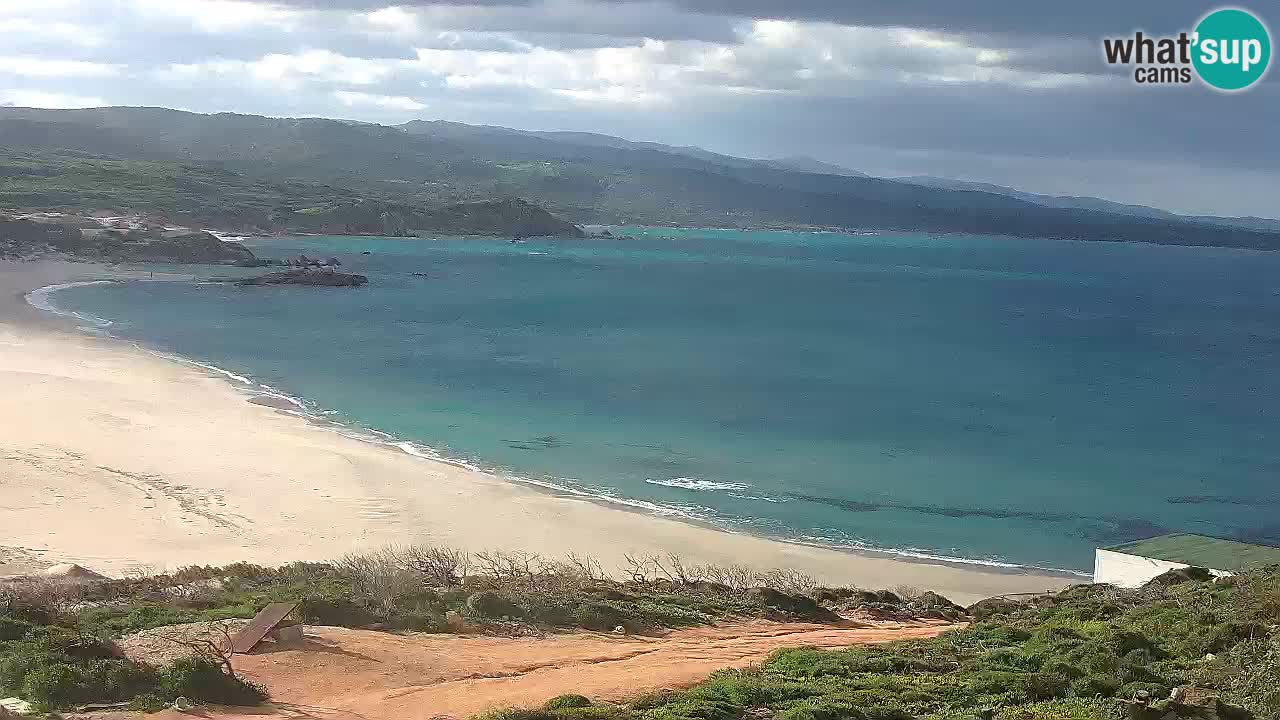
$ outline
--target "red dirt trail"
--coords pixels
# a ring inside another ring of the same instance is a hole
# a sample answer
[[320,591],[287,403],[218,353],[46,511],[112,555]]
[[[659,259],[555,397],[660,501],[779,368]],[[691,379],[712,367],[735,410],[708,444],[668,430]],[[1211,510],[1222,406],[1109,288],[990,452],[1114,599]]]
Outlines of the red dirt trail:
[[938,622],[846,622],[842,626],[752,621],[725,625],[678,630],[657,637],[623,636],[605,633],[573,633],[534,638],[389,633],[329,627],[307,627],[304,647],[235,657],[238,672],[270,689],[275,706],[258,710],[201,710],[185,713],[170,710],[148,717],[152,720],[191,720],[198,717],[220,720],[263,720],[262,714],[298,720],[435,720],[466,717],[505,706],[536,706],[559,694],[578,693],[597,700],[618,701],[647,691],[688,687],[720,668],[756,665],[780,647],[835,647],[931,637],[957,626]]

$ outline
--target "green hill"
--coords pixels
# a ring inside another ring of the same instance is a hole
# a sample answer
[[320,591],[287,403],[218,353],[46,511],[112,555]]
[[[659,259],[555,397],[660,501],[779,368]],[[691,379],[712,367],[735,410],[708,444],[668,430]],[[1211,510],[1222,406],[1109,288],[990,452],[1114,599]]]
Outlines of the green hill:
[[[424,208],[518,196],[572,222],[753,226],[832,226],[877,230],[986,233],[1023,236],[1280,249],[1280,234],[1257,228],[1221,227],[1174,218],[1148,217],[1076,207],[1051,207],[998,193],[931,187],[887,180],[804,171],[702,151],[579,133],[533,133],[493,127],[418,121],[395,127],[320,119],[283,119],[231,114],[202,115],[155,108],[105,108],[81,110],[0,109],[0,132],[10,153],[87,152],[103,159],[178,163],[197,176],[230,170],[250,184],[264,183],[302,194],[322,185],[363,198],[401,203]],[[229,197],[226,212],[233,215],[252,200]]]
[[439,207],[369,196],[352,190],[320,183],[253,176],[211,163],[107,158],[78,151],[44,148],[20,150],[0,148],[0,207],[53,209],[85,212],[103,210],[161,216],[176,223],[226,228],[399,235],[428,231],[464,234],[581,236],[581,229],[524,200],[506,199],[455,203]]

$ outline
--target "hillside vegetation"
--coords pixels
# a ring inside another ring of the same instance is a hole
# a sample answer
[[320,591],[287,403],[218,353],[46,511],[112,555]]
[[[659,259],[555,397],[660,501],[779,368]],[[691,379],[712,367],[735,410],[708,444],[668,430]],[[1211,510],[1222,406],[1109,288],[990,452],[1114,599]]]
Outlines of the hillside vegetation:
[[1170,717],[1280,718],[1280,567],[1215,582],[1196,572],[1172,573],[1135,592],[1088,584],[1026,602],[990,599],[965,610],[932,593],[903,588],[896,592],[820,588],[802,574],[783,571],[761,573],[738,567],[688,567],[677,557],[634,559],[626,582],[607,579],[598,564],[581,557],[559,562],[520,553],[465,553],[447,548],[417,547],[348,557],[335,563],[296,563],[273,569],[244,564],[188,568],[166,575],[71,584],[42,581],[0,583],[0,695],[19,695],[49,709],[118,699],[153,708],[180,694],[196,701],[258,703],[268,690],[245,683],[208,658],[196,657],[162,669],[119,658],[112,641],[127,634],[179,624],[249,617],[269,602],[297,601],[308,624],[450,633],[465,623],[471,630],[514,635],[569,629],[645,632],[744,617],[830,622],[855,609],[865,617],[974,619],[972,626],[931,639],[831,651],[800,648],[778,652],[761,668],[721,671],[691,689],[636,698],[623,705],[595,704],[583,697],[560,698],[544,708],[498,712],[493,720],[705,720],[968,719],[990,707],[998,718],[1060,720],[1122,718],[1132,697],[1166,698],[1174,688],[1193,686],[1183,697],[1214,695],[1226,703],[1215,715],[1174,715]]
[[[579,696],[558,697],[542,708],[509,710],[494,714],[489,720],[736,720],[777,717],[781,720],[970,720],[988,713],[1001,720],[1039,720],[1273,718],[1280,715],[1280,567],[1216,582],[1174,574],[1135,592],[1107,586],[1077,586],[1036,602],[986,601],[972,608],[976,622],[967,629],[945,633],[937,638],[836,650],[796,649],[780,651],[760,668],[721,671],[691,689],[637,698],[623,705],[596,704]],[[1151,698],[1150,704],[1129,705],[1133,698]],[[1176,701],[1167,699],[1175,688],[1182,688]]]
[[[582,133],[533,133],[493,127],[417,121],[394,127],[320,119],[284,119],[232,114],[201,115],[157,108],[104,108],[80,110],[0,109],[0,131],[9,152],[40,158],[79,153],[105,161],[134,163],[143,183],[125,186],[193,212],[188,199],[207,188],[220,214],[260,223],[283,204],[292,209],[329,206],[361,199],[405,204],[421,209],[520,196],[567,220],[580,223],[631,223],[733,226],[834,226],[858,229],[999,234],[1021,236],[1280,249],[1280,234],[1256,228],[1114,212],[1114,208],[1052,207],[999,193],[925,186],[875,178],[807,171],[812,165],[734,158],[691,148],[679,148]],[[36,168],[19,183],[0,188],[0,202],[73,202],[77,191],[106,192],[95,173],[72,174],[49,186]]]
[[78,212],[109,211],[155,216],[174,223],[236,229],[354,234],[409,235],[424,232],[468,234],[582,236],[581,229],[530,203],[516,199],[485,199],[433,207],[361,193],[332,185],[278,178],[252,177],[217,164],[155,160],[120,159],[58,149],[17,150],[0,147],[0,207],[50,209]]
[[[117,657],[112,641],[131,633],[182,624],[249,618],[270,602],[298,602],[306,624],[426,632],[452,632],[461,624],[490,632],[518,635],[567,629],[642,632],[748,617],[826,621],[836,617],[814,597],[812,580],[795,572],[758,573],[742,568],[687,568],[676,558],[637,558],[627,582],[610,581],[596,562],[583,558],[555,561],[524,553],[466,553],[446,548],[417,547],[348,557],[335,563],[295,563],[274,569],[241,563],[224,567],[192,567],[158,576],[70,583],[42,580],[0,582],[0,697],[18,696],[51,709],[91,702],[132,701],[143,707],[157,707],[179,696],[211,702],[250,703],[261,700],[266,692],[225,674],[214,657],[198,657],[173,668],[154,668]],[[911,605],[890,594],[870,595],[871,601],[897,612],[951,614],[960,611],[941,599]]]

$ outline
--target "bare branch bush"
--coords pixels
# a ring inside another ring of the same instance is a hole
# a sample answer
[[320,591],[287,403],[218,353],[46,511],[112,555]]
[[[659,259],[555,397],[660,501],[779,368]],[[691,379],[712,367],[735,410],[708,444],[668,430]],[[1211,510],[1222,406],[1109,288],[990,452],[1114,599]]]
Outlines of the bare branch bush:
[[662,580],[668,581],[675,585],[703,589],[708,582],[735,590],[743,590],[758,587],[767,587],[794,594],[810,592],[818,586],[817,580],[811,575],[793,569],[774,569],[763,571],[745,565],[737,564],[724,566],[711,564],[691,565],[679,554],[672,553],[662,556],[653,554],[639,555],[625,554],[621,571],[633,582],[647,584]]
[[401,553],[404,564],[422,576],[428,584],[434,587],[446,588],[461,585],[469,571],[470,555],[464,551],[446,546],[433,546],[415,545],[404,549]]
[[633,555],[628,553],[623,556],[624,560],[623,565],[620,569],[626,574],[630,581],[636,583],[641,584],[651,582],[654,576],[651,573],[651,567],[647,556],[643,556]]
[[734,590],[743,590],[760,585],[759,573],[753,568],[738,564],[728,566],[706,565],[700,568],[701,575],[709,581],[726,586]]
[[387,548],[372,553],[347,555],[335,564],[336,569],[350,580],[356,594],[367,599],[371,603],[390,613],[396,608],[396,600],[419,591],[425,587],[424,576],[408,566],[401,550],[394,548]]
[[187,636],[170,633],[158,635],[160,638],[183,647],[191,657],[216,665],[228,676],[237,677],[231,659],[236,655],[228,622],[210,621],[203,633],[191,636]]
[[61,615],[71,610],[84,601],[87,587],[83,584],[35,578],[22,578],[0,584],[0,606],[9,609],[32,609],[41,610],[53,615]]
[[598,560],[587,555],[571,554],[564,560],[554,560],[528,552],[491,550],[475,554],[474,573],[465,580],[470,585],[517,593],[562,593],[581,590],[586,587],[599,584],[609,578]]
[[920,587],[904,584],[899,584],[890,589],[904,601],[909,603],[918,600],[921,596],[923,592]]
[[757,574],[758,585],[775,589],[792,594],[808,594],[818,586],[817,580],[811,575],[795,569],[782,569],[776,568]]
[[501,582],[527,583],[533,580],[546,560],[537,554],[521,551],[490,550],[476,553],[475,558],[478,573]]
[[571,567],[573,572],[583,580],[594,582],[599,582],[609,579],[599,560],[588,555],[570,552],[567,559],[567,565]]

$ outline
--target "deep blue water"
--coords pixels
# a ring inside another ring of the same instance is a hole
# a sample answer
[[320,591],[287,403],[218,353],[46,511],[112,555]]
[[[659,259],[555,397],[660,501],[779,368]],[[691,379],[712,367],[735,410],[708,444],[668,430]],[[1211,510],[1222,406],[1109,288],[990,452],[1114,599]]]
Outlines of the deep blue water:
[[114,320],[111,333],[240,373],[302,398],[339,420],[386,432],[486,466],[772,535],[1060,568],[1088,569],[1093,547],[1175,530],[1274,542],[1280,538],[1280,394],[1280,254],[1215,249],[950,236],[860,236],[776,232],[628,229],[638,240],[536,240],[519,246],[492,239],[305,238],[255,242],[259,255],[334,255],[372,282],[356,290],[154,282],[72,288],[55,295],[58,306]]

